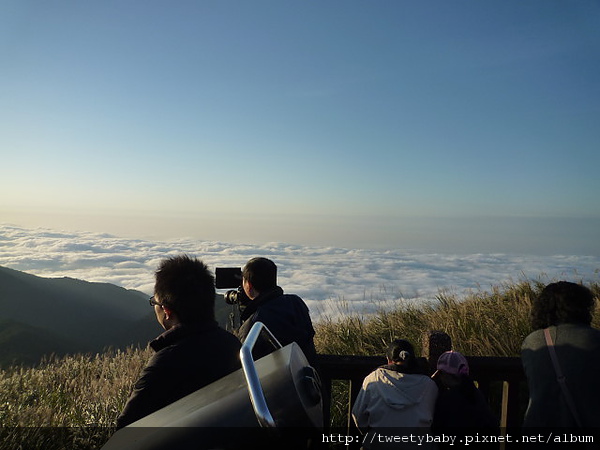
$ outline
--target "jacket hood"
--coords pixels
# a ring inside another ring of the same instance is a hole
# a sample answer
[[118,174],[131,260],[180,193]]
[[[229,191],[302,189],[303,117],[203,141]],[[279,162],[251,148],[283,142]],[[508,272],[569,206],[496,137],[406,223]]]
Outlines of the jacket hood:
[[419,374],[408,374],[384,368],[378,368],[375,373],[376,382],[375,385],[380,396],[389,407],[395,409],[402,409],[416,404],[420,402],[427,387],[426,383],[431,381],[427,376]]

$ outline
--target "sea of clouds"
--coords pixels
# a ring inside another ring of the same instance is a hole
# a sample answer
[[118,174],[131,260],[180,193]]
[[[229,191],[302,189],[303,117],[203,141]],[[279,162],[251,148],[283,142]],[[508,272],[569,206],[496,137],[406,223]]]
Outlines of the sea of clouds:
[[494,286],[525,280],[538,280],[545,282],[559,279],[600,282],[600,257],[559,255],[547,256],[504,254],[447,254],[410,252],[392,249],[386,251],[327,247],[310,247],[278,243],[256,245],[182,239],[163,241],[154,241],[87,232],[64,232],[46,229],[30,229],[9,225],[0,225],[0,265],[44,277],[69,277],[95,282],[106,282],[152,294],[155,270],[160,260],[166,257],[184,253],[203,259],[213,271],[215,267],[241,267],[250,257],[261,256],[273,259],[279,267],[279,283],[286,292],[300,295],[307,303],[315,320],[353,312],[368,314],[380,308],[387,308],[400,303],[431,301],[441,292],[456,294],[460,297],[473,290],[489,290]]

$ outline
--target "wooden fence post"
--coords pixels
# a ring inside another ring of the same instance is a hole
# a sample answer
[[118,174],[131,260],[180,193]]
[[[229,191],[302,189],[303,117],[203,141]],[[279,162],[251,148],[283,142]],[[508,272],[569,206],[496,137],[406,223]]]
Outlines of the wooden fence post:
[[423,337],[422,352],[422,356],[428,361],[429,368],[432,372],[436,370],[437,362],[438,359],[441,354],[452,349],[452,340],[449,335],[442,331],[431,331],[431,330],[424,333]]

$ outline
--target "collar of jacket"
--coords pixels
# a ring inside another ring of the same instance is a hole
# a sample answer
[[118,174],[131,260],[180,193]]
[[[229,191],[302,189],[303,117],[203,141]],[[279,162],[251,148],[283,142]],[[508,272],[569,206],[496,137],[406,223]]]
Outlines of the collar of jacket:
[[417,374],[420,373],[416,370],[412,370],[408,368],[402,368],[400,365],[396,364],[388,364],[380,366],[380,368],[389,370],[401,373],[410,374]]
[[259,294],[254,300],[250,300],[247,306],[243,311],[241,317],[242,322],[247,319],[261,306],[270,301],[283,295],[284,292],[282,288],[278,286],[268,291]]
[[160,335],[149,343],[150,347],[156,352],[157,352],[187,337],[195,334],[199,334],[205,331],[218,327],[217,321],[212,322],[191,325],[189,324],[180,324],[174,326]]

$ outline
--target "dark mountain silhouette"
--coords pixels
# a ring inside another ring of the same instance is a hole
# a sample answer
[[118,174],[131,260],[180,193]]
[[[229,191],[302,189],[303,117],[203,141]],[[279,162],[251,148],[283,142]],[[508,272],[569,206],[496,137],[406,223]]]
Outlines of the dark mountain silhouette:
[[[30,365],[40,361],[44,355],[54,354],[59,355],[82,352],[100,352],[107,348],[124,348],[131,345],[144,345],[163,331],[155,318],[153,310],[148,303],[148,295],[138,291],[130,290],[107,283],[95,283],[69,278],[44,278],[0,266],[0,367],[15,363]],[[220,323],[224,325],[228,311],[220,295],[216,302],[217,316]]]
[[72,341],[68,339],[43,329],[24,324],[11,320],[0,320],[0,368],[6,367],[17,364],[26,366],[33,365],[39,362],[43,356],[55,355],[61,356],[77,349],[79,345],[76,341]]

